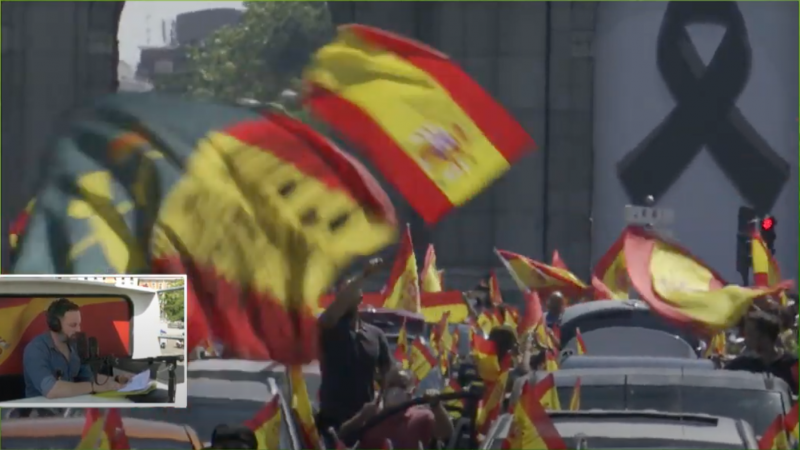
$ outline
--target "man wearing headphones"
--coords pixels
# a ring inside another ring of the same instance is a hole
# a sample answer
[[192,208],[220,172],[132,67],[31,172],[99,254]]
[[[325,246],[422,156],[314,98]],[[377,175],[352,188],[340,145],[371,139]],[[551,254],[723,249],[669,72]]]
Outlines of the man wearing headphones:
[[111,378],[100,374],[94,375],[90,367],[82,363],[76,348],[75,340],[81,329],[81,317],[78,305],[65,298],[60,298],[49,305],[46,314],[48,331],[32,339],[25,348],[23,354],[23,371],[27,398],[43,396],[49,399],[64,398],[117,390],[128,381],[127,377],[119,376]]

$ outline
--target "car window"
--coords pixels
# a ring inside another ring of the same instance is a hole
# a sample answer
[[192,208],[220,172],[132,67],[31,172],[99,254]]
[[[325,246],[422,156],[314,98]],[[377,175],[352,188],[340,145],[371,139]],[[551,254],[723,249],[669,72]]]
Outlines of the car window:
[[[671,412],[699,413],[741,419],[751,424],[756,434],[762,434],[777,416],[784,413],[782,400],[780,394],[772,391],[719,388],[696,387],[686,386],[628,386],[627,397],[627,409],[636,410],[655,409],[660,411]],[[581,395],[585,394],[581,388]]]
[[[632,449],[667,449],[676,450],[680,449],[692,450],[707,449],[722,450],[745,449],[744,444],[738,445],[734,445],[727,443],[706,442],[672,439],[619,438],[587,437],[580,439],[584,441],[586,448],[594,450],[599,449],[613,449],[617,450]],[[565,439],[566,447],[572,449],[578,448],[579,443],[577,439]]]
[[[580,405],[582,410],[593,409],[599,409],[618,410],[625,409],[625,388],[622,384],[618,386],[582,386],[580,392]],[[559,399],[562,406],[565,407],[569,405],[572,397],[573,387],[562,386],[557,388]]]
[[[59,450],[76,448],[80,440],[80,436],[67,436],[40,438],[36,437],[17,437],[3,436],[0,443],[3,450],[14,450],[45,449]],[[129,443],[132,450],[138,449],[149,450],[163,450],[192,449],[193,447],[191,443],[187,441],[180,441],[161,439],[129,438]]]

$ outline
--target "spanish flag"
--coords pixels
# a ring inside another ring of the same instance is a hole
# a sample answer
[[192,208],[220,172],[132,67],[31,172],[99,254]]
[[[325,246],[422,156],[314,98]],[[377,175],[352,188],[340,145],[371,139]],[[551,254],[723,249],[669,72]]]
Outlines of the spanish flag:
[[713,336],[708,344],[708,346],[705,350],[704,355],[705,358],[709,358],[716,355],[725,355],[727,352],[726,331],[721,331]]
[[495,381],[485,383],[485,387],[482,399],[480,400],[475,425],[479,433],[485,435],[493,422],[500,414],[505,397],[506,387],[508,380],[510,364],[510,358],[505,358],[501,366],[499,375]]
[[121,415],[117,409],[110,409],[104,417],[98,409],[93,408],[87,410],[85,417],[85,422],[81,440],[76,449],[126,450],[131,448],[123,426]]
[[488,311],[482,311],[477,318],[477,324],[479,328],[483,333],[488,335],[492,329],[497,325],[497,319],[496,315],[492,312]]
[[791,448],[797,448],[798,442],[800,442],[800,430],[798,422],[798,403],[795,403],[792,408],[789,412],[785,417],[785,429],[789,436],[790,442],[794,446]]
[[445,55],[420,43],[377,29],[361,25],[340,26],[336,40],[318,50],[303,77],[310,86],[303,100],[313,113],[361,150],[399,191],[426,222],[433,223],[454,207],[460,206],[486,188],[509,169],[510,164],[536,145],[519,124],[473,80]]
[[[753,285],[760,287],[767,287],[775,285],[782,282],[780,268],[777,262],[773,257],[766,244],[758,231],[754,230],[751,237],[751,253],[753,273]],[[780,304],[785,307],[788,303],[788,298],[783,291],[780,294]]]
[[497,276],[494,270],[491,270],[489,280],[489,295],[491,303],[497,306],[503,303],[502,294]]
[[540,397],[535,386],[525,383],[520,398],[515,404],[512,412],[513,416],[509,432],[501,448],[505,450],[528,449],[566,450],[567,446],[554,425],[540,401]]
[[320,437],[316,424],[314,414],[302,370],[302,366],[291,366],[288,368],[290,385],[292,394],[291,399],[291,407],[295,414],[299,424],[304,449],[319,449]]
[[517,282],[523,284],[519,287],[523,290],[534,290],[544,294],[558,289],[567,296],[576,297],[581,296],[590,288],[573,274],[567,270],[551,266],[508,251],[498,250],[498,254]]
[[569,407],[569,411],[576,411],[580,410],[580,395],[581,381],[580,377],[578,377],[573,388],[572,394]]
[[612,245],[596,264],[593,277],[599,281],[598,285],[606,288],[611,295],[608,299],[627,299],[632,286],[628,274],[628,269],[625,260],[624,246],[625,238],[624,232]]
[[759,440],[758,445],[759,450],[788,450],[790,449],[788,433],[785,427],[785,417],[781,414],[779,414],[765,431]]
[[290,365],[307,363],[317,357],[316,303],[345,267],[359,257],[375,254],[395,241],[397,232],[393,207],[375,180],[362,165],[305,124],[280,115],[262,116],[245,108],[162,95],[117,93],[102,100],[78,117],[54,145],[48,173],[19,248],[12,274],[79,273],[150,273],[189,274],[187,309],[187,348],[195,348],[209,335],[223,343],[233,358],[268,359]]
[[[448,411],[452,418],[457,418],[461,417],[461,413],[465,407],[465,399],[455,399],[444,402],[445,405],[451,407]],[[462,388],[456,379],[450,378],[445,381],[444,387],[442,390],[442,394],[454,393],[462,391]]]
[[473,338],[472,355],[474,359],[477,370],[480,377],[485,382],[493,382],[497,380],[500,374],[500,365],[498,360],[498,356],[495,343],[487,339],[483,333],[474,333]]
[[9,243],[13,261],[14,253],[18,246],[20,236],[22,236],[28,224],[29,218],[32,213],[36,202],[35,198],[28,203],[24,209],[9,225]]
[[586,344],[583,338],[579,328],[576,328],[576,351],[577,355],[583,355],[587,353]]
[[420,274],[420,286],[422,292],[432,293],[441,292],[442,290],[442,281],[440,272],[437,268],[436,261],[436,256],[434,246],[430,244],[426,252],[422,270]]
[[438,323],[445,314],[449,314],[448,319],[450,323],[457,324],[465,322],[469,317],[470,311],[460,291],[444,291],[435,293],[422,293],[420,300],[421,313],[424,317],[425,323]]
[[384,308],[404,310],[417,313],[421,312],[420,303],[419,278],[417,271],[416,259],[413,248],[410,231],[410,227],[407,224],[405,232],[402,236],[400,244],[387,286],[387,295],[384,304]]
[[[245,426],[253,430],[256,436],[259,450],[278,450],[280,446],[280,438],[282,419],[282,415],[279,403],[280,399],[278,395],[274,395],[270,401],[261,409],[257,412],[255,416],[249,420],[245,422]],[[317,448],[315,446],[308,448]]]
[[410,370],[415,376],[418,383],[425,379],[435,366],[437,368],[437,361],[430,349],[421,337],[417,337],[411,345],[409,358]]
[[545,349],[545,372],[554,372],[559,369],[559,365],[557,357],[555,351],[551,349]]
[[519,337],[529,333],[532,333],[539,324],[544,322],[544,316],[541,301],[537,292],[525,289],[523,292],[524,310],[522,318],[518,324],[517,330]]
[[676,243],[666,241],[654,233],[641,227],[630,227],[625,231],[624,252],[630,278],[634,286],[653,311],[667,319],[685,326],[691,326],[708,335],[713,335],[734,326],[749,309],[754,299],[761,296],[778,292],[786,288],[787,284],[779,284],[769,288],[747,288],[726,284],[719,275]]
[[404,369],[408,369],[409,365],[409,348],[407,332],[405,319],[404,318],[402,326],[398,334],[396,346],[394,353],[394,357],[395,361],[401,364]]

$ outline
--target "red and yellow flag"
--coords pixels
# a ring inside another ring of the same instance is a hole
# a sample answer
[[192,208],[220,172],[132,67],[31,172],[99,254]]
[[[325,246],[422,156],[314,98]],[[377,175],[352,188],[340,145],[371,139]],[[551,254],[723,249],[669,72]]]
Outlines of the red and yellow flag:
[[[443,403],[447,406],[460,409],[461,411],[450,409],[447,410],[451,417],[457,418],[461,417],[461,412],[465,407],[465,399],[452,399]],[[462,388],[458,382],[455,378],[450,378],[446,380],[444,388],[442,390],[443,394],[453,393],[462,391]]]
[[484,310],[478,315],[477,320],[477,325],[480,330],[483,334],[489,334],[492,328],[496,326],[498,321],[496,316],[493,311]]
[[472,354],[478,374],[484,382],[493,382],[497,380],[500,374],[500,365],[498,360],[498,356],[495,343],[487,339],[483,333],[476,333],[473,335]]
[[508,380],[510,364],[510,358],[506,358],[501,367],[500,372],[496,380],[485,383],[483,396],[479,403],[475,426],[479,433],[485,435],[493,422],[500,414],[505,397],[506,387]]
[[790,448],[788,434],[785,425],[785,417],[781,414],[779,414],[764,432],[758,442],[758,446],[759,450],[789,450]]
[[543,295],[552,291],[557,290],[570,297],[581,297],[590,287],[569,271],[539,262],[509,251],[497,250],[498,254],[517,282],[522,284],[521,289],[536,291]]
[[32,213],[37,199],[34,198],[27,204],[25,208],[9,225],[9,240],[10,248],[12,253],[17,248],[19,239],[23,234],[27,226],[30,216]]
[[422,270],[420,274],[420,287],[422,292],[433,293],[441,292],[443,289],[441,276],[440,272],[437,268],[436,261],[436,255],[433,244],[429,244],[425,257]]
[[402,236],[400,244],[394,264],[390,274],[385,302],[384,303],[384,308],[404,310],[416,313],[421,312],[420,301],[419,279],[417,270],[416,259],[413,248],[410,231],[410,227],[407,224],[405,232]]
[[708,346],[705,350],[703,355],[706,359],[716,355],[725,355],[727,352],[727,345],[726,332],[722,331],[722,332],[717,333],[713,336],[708,344]]
[[489,296],[491,303],[496,306],[503,303],[502,294],[497,276],[495,271],[491,269],[490,273],[488,286],[489,288]]
[[549,374],[537,382],[534,387],[537,397],[544,408],[548,410],[561,410],[561,404],[558,395],[553,374],[549,372]]
[[97,409],[93,408],[87,410],[85,417],[85,422],[81,440],[76,449],[86,450],[91,449],[114,450],[126,450],[130,448],[129,442],[123,426],[121,415],[117,409],[111,409],[104,415]]
[[792,448],[797,448],[797,445],[800,440],[800,427],[798,421],[798,403],[795,403],[789,412],[785,417],[784,423],[785,425],[785,429],[789,436],[790,442],[795,446]]
[[676,243],[667,242],[655,233],[640,227],[628,227],[625,232],[624,251],[630,278],[634,286],[653,311],[667,319],[685,326],[690,326],[710,336],[734,326],[749,309],[754,299],[761,296],[778,292],[786,288],[789,284],[779,284],[769,288],[748,288],[726,284],[719,275]]
[[569,407],[569,411],[576,411],[580,410],[580,399],[581,381],[580,377],[578,377],[573,388],[572,394]]
[[534,142],[517,122],[474,81],[446,56],[420,43],[377,29],[361,25],[340,26],[336,40],[320,49],[303,76],[311,87],[303,100],[310,110],[362,151],[429,224],[435,222],[444,214],[471,199],[509,169],[511,163],[536,146]]
[[409,358],[410,370],[415,376],[417,383],[418,383],[425,379],[435,366],[437,368],[437,360],[429,348],[421,337],[417,337],[411,345]]
[[567,446],[548,415],[540,400],[540,396],[535,387],[527,382],[523,388],[520,398],[513,407],[513,417],[509,432],[501,447],[503,450],[523,449],[567,450]]
[[608,299],[627,299],[632,286],[628,274],[624,251],[625,233],[623,233],[612,245],[600,259],[595,267],[593,278],[593,284],[596,292],[603,288],[607,288]]
[[303,372],[302,366],[288,366],[289,377],[292,395],[291,398],[291,406],[295,414],[298,421],[304,449],[319,449],[320,437],[316,424],[313,410]]
[[532,333],[539,323],[543,323],[544,317],[541,301],[536,291],[526,290],[523,291],[524,311],[522,319],[519,321],[517,329],[518,335],[522,336],[528,333]]
[[579,355],[583,355],[587,353],[586,343],[585,342],[583,338],[579,328],[576,328],[576,354]]
[[470,312],[464,300],[463,295],[460,291],[443,291],[436,293],[427,293],[423,292],[420,299],[421,313],[424,317],[425,323],[438,323],[445,314],[449,314],[448,319],[450,323],[457,324],[465,322],[469,317]]
[[545,366],[544,370],[547,372],[554,372],[558,370],[559,366],[558,359],[554,350],[550,349],[546,349],[545,359]]
[[[773,257],[766,244],[758,231],[754,229],[751,236],[751,252],[753,275],[753,285],[760,287],[767,287],[775,285],[782,282],[780,268],[777,262]],[[780,292],[780,305],[787,306],[788,302],[788,298],[784,292]]]
[[[274,395],[272,399],[260,410],[256,414],[253,418],[244,423],[248,427],[255,432],[258,444],[258,449],[263,450],[278,450],[280,446],[280,437],[282,417],[278,395]],[[310,448],[317,448],[315,446]]]
[[394,353],[394,358],[396,362],[400,363],[403,369],[409,369],[409,348],[407,332],[405,319],[404,318],[402,326],[398,334],[397,341]]

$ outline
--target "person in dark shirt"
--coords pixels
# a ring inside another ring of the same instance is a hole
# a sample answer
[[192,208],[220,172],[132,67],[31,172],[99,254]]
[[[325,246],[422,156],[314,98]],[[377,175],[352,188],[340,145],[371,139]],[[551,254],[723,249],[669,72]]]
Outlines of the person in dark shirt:
[[370,261],[363,273],[345,282],[330,305],[320,316],[318,320],[320,343],[320,361],[321,383],[319,391],[320,408],[317,417],[317,425],[327,442],[335,445],[335,437],[327,432],[331,429],[336,432],[342,424],[356,415],[367,404],[374,401],[376,396],[375,383],[380,383],[385,376],[394,366],[385,334],[378,327],[365,323],[358,318],[358,307],[362,299],[361,285],[364,279],[384,265],[381,259],[375,259]]
[[798,362],[797,356],[790,354],[779,349],[778,342],[781,325],[780,319],[775,315],[759,310],[748,313],[744,323],[744,334],[746,353],[735,358],[725,366],[725,370],[740,370],[758,373],[769,373],[784,380],[790,387],[794,394],[798,394],[798,380],[792,373]]

